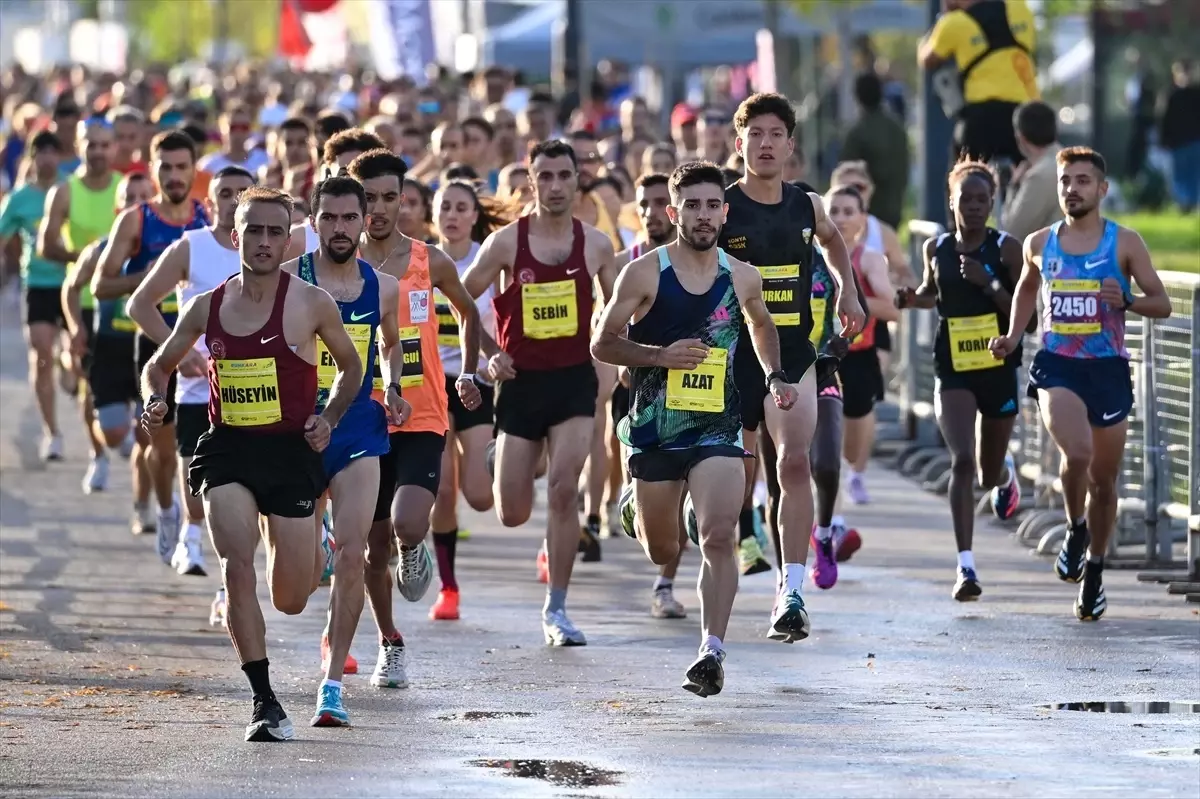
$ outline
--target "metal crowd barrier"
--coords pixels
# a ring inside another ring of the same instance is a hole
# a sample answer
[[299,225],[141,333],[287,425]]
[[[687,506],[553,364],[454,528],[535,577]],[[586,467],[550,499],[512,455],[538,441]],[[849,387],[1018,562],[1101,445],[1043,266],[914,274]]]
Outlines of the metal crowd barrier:
[[[1200,329],[1200,275],[1160,272],[1174,311],[1166,321],[1130,316],[1125,337],[1130,356],[1135,399],[1118,486],[1118,521],[1106,561],[1114,567],[1151,569],[1139,579],[1169,583],[1169,591],[1200,601]],[[899,426],[907,445],[897,453],[896,463],[901,472],[922,482],[926,489],[944,493],[950,464],[934,420],[933,336],[936,330],[936,311],[906,309],[896,328],[893,370],[888,382],[891,399],[899,409]],[[1018,540],[1046,555],[1055,555],[1066,530],[1059,476],[1059,454],[1040,419],[1036,402],[1024,398],[1010,444],[1024,488],[1023,509],[1015,534]],[[940,223],[917,219],[908,225],[913,267],[920,270],[924,242],[945,232]],[[1027,368],[1038,348],[1041,335],[1025,336],[1023,365]],[[1173,545],[1186,542],[1186,563],[1173,559]],[[980,493],[980,513],[987,511],[987,502]]]

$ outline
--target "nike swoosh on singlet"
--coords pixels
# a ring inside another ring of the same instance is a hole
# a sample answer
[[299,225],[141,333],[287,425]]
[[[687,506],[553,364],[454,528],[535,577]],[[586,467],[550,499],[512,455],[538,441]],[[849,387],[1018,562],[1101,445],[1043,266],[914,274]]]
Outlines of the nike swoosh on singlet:
[[1102,418],[1104,421],[1108,421],[1120,415],[1120,411],[1109,413],[1102,414]]
[[260,338],[260,344],[264,345],[268,343],[278,337],[278,333],[277,335],[267,338]]
[[1107,258],[1093,262],[1089,261],[1085,261],[1084,268],[1090,270],[1095,268],[1107,262]]
[[572,275],[580,271],[580,268],[576,268],[574,269],[566,270],[566,274],[568,275]]
[[370,316],[374,314],[373,310],[372,312],[367,312],[361,315],[355,312],[351,312],[350,318],[352,322],[357,322]]

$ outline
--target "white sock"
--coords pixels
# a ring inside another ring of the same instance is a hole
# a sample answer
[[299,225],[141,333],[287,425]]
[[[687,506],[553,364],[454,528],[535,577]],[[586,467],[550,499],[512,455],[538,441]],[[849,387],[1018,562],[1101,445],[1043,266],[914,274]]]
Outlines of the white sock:
[[974,569],[975,565],[972,552],[969,550],[958,552],[958,565],[960,569]]
[[717,652],[723,651],[723,643],[721,639],[715,636],[707,635],[701,645],[701,650],[709,650]]
[[845,527],[845,521],[843,516],[839,515],[834,515],[831,520],[831,527]]
[[864,473],[856,471],[852,466],[849,470],[849,476],[851,480],[857,478],[861,480]]
[[327,679],[323,679],[321,683],[322,688],[326,686],[332,687],[340,690],[342,687],[342,683],[339,681],[335,681]]
[[785,563],[783,567],[784,585],[784,590],[801,592],[807,571],[807,563]]
[[656,579],[653,586],[653,591],[657,592],[664,589],[671,590],[673,586],[673,581],[660,575]]
[[818,541],[822,542],[831,540],[833,536],[832,527],[824,527],[818,526],[815,531],[815,535]]

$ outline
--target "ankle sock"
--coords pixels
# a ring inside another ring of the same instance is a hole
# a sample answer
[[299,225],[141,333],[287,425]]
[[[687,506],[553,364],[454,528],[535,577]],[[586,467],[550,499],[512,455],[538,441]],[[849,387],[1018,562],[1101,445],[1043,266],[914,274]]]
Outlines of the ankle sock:
[[261,660],[246,662],[241,667],[251,685],[254,696],[259,697],[274,696],[270,685],[269,676],[269,661],[266,657]]
[[708,650],[716,652],[723,652],[723,643],[721,639],[715,636],[707,635],[702,643],[700,650]]
[[818,526],[815,531],[815,536],[817,540],[823,542],[831,540],[833,535],[831,527],[826,527]]
[[807,563],[785,563],[783,567],[784,589],[788,591],[792,591],[801,592],[807,570]]
[[550,613],[565,610],[565,604],[567,593],[567,589],[552,588],[548,588],[545,602],[543,610],[544,613]]
[[972,550],[966,550],[958,552],[958,565],[960,569],[970,569],[974,570],[975,566]]
[[653,587],[653,591],[657,592],[661,590],[671,590],[673,586],[673,580],[666,578],[662,576],[658,576],[655,581]]

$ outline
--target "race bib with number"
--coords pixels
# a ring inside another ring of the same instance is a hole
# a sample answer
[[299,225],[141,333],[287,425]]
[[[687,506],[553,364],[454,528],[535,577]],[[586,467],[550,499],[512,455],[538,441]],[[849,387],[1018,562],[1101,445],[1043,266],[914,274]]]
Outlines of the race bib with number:
[[[318,361],[317,365],[318,381],[318,390],[327,391],[331,389],[338,370],[335,362],[322,339],[318,336],[317,343]],[[371,325],[365,324],[346,324],[345,328],[355,346],[364,368],[368,362],[369,351],[371,343]]]
[[672,369],[668,371],[666,408],[670,410],[717,413],[725,411],[725,382],[728,350],[720,348],[711,348],[704,361],[693,370]]
[[282,417],[277,378],[275,359],[271,357],[245,360],[216,360],[221,406],[221,423],[232,426],[260,426],[280,422]]
[[986,314],[980,316],[970,317],[948,318],[948,325],[951,362],[955,372],[967,372],[1000,367],[1004,363],[993,356],[989,348],[990,340],[999,336],[998,320],[995,314]]
[[438,334],[437,341],[439,346],[452,347],[457,347],[461,346],[460,331],[457,319],[452,312],[448,299],[439,291],[435,289],[434,294],[435,313],[438,326]]
[[522,285],[522,301],[523,327],[525,336],[532,339],[548,339],[570,337],[578,333],[579,323],[576,299],[575,280],[566,280],[543,283],[527,283]]
[[[403,370],[399,381],[402,389],[424,385],[422,354],[419,327],[413,326],[399,328],[400,341],[403,351]],[[382,384],[377,387],[383,389]]]
[[764,266],[758,267],[762,278],[762,290],[764,303],[777,326],[800,326],[801,316],[797,308],[797,294],[800,288],[800,265]]
[[1102,329],[1100,311],[1100,280],[1051,280],[1049,298],[1050,304],[1051,328],[1052,333],[1066,335],[1091,335],[1100,333]]

